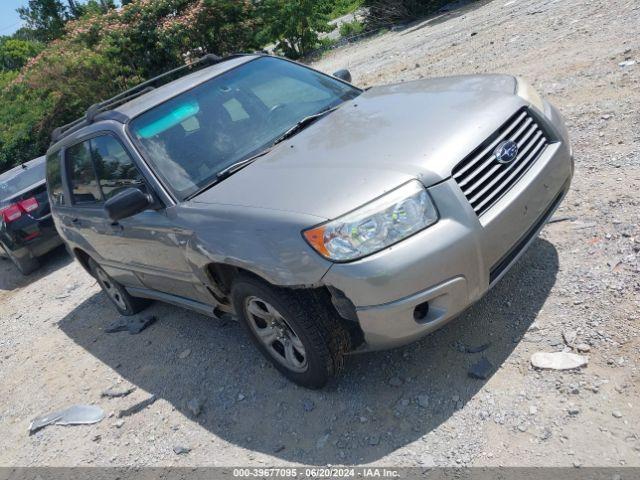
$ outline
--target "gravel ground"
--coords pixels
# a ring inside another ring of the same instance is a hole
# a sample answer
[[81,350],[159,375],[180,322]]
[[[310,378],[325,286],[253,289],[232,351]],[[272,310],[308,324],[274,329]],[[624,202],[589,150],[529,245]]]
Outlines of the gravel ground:
[[[506,72],[526,77],[565,113],[573,141],[577,170],[572,190],[550,225],[515,268],[482,302],[440,331],[411,346],[394,351],[350,357],[345,374],[325,391],[310,392],[288,383],[258,355],[235,322],[216,321],[171,306],[155,304],[143,315],[155,315],[159,321],[138,335],[103,331],[117,316],[93,280],[61,250],[50,254],[42,271],[22,280],[7,261],[0,262],[0,379],[0,465],[225,465],[342,464],[415,465],[640,466],[639,395],[639,283],[640,87],[640,36],[640,5],[636,0],[590,1],[586,0],[528,1],[485,1],[328,53],[314,65],[328,72],[348,66],[357,84],[370,85],[459,73]],[[29,437],[27,428],[32,417],[78,403],[98,403],[110,416],[94,426],[49,427]],[[588,350],[589,366],[573,372],[535,371],[529,363],[532,352],[564,350],[567,342]],[[486,380],[468,378],[468,368],[483,357],[492,362],[492,375]],[[103,389],[136,386],[129,396],[112,399],[100,397]],[[121,412],[153,396],[157,400],[133,415],[117,418]],[[488,342],[489,347],[481,353],[465,352]],[[187,453],[174,453],[178,446],[192,449]]]

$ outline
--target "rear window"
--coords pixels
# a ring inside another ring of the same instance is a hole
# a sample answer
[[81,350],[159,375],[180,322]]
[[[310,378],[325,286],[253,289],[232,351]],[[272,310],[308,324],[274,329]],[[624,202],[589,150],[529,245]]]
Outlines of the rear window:
[[58,151],[47,156],[46,171],[47,183],[51,204],[57,206],[64,205],[64,194],[62,185],[61,170],[61,152]]
[[29,162],[22,167],[13,169],[0,176],[0,203],[20,192],[29,188],[45,179],[45,166],[44,162],[34,163]]

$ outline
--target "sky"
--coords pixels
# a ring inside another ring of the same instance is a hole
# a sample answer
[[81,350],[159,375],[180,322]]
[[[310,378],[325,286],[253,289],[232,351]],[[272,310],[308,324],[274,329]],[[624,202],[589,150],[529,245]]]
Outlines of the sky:
[[16,11],[17,8],[27,3],[27,0],[0,0],[0,36],[5,35],[10,35],[21,27],[21,21]]

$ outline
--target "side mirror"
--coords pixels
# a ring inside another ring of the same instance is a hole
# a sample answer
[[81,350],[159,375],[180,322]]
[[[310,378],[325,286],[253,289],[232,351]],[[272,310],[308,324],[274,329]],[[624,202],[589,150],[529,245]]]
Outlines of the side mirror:
[[130,217],[145,210],[151,206],[153,202],[149,195],[143,193],[140,189],[131,187],[124,189],[105,202],[105,209],[109,217],[112,221],[116,222],[122,219]]
[[333,76],[346,82],[351,83],[352,81],[352,77],[350,72],[346,69],[342,69],[337,71],[333,74]]

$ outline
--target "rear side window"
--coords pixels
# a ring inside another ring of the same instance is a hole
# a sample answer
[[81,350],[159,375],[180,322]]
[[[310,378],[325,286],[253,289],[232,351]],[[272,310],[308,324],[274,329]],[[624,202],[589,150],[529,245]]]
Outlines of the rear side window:
[[61,152],[59,151],[47,156],[46,167],[46,174],[48,190],[49,190],[50,201],[52,205],[59,206],[64,205],[64,193],[62,185],[61,168]]
[[102,200],[91,156],[90,145],[90,141],[86,141],[75,145],[66,150],[66,154],[72,198],[74,204],[94,204],[102,201]]
[[146,191],[145,185],[142,176],[125,149],[120,142],[111,136],[102,136],[91,139],[91,144],[96,171],[103,196],[107,200],[115,195],[122,190],[131,187],[135,187],[140,189]]

